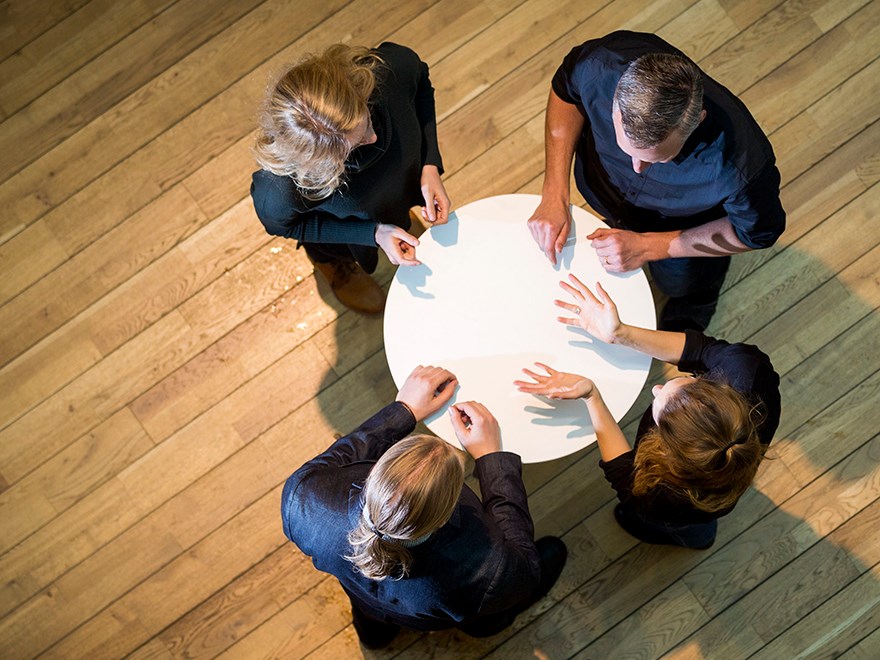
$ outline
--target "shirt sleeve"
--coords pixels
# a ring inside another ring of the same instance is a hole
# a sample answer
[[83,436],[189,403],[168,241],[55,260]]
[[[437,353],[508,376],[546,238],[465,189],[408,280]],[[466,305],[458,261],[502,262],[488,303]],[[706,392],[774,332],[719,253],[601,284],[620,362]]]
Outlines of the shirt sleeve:
[[750,248],[759,249],[773,245],[786,228],[786,215],[780,200],[780,174],[775,164],[770,164],[765,167],[736,194],[724,202],[724,208],[739,239]]
[[580,61],[583,50],[589,47],[591,41],[572,49],[564,59],[551,80],[551,87],[554,93],[562,100],[568,103],[576,105],[582,109],[583,105],[580,94],[581,78],[588,76],[588,64]]
[[680,370],[696,374],[706,374],[711,378],[727,383],[752,401],[761,404],[758,432],[763,444],[769,444],[779,424],[781,409],[781,399],[779,390],[780,378],[774,369],[769,357],[754,345],[739,343],[734,344],[707,336],[697,331],[687,330],[685,346],[678,366]]
[[475,473],[479,481],[484,511],[502,531],[504,537],[505,551],[480,607],[480,614],[489,614],[509,608],[516,602],[522,602],[524,596],[537,588],[540,577],[540,561],[534,538],[534,528],[528,507],[527,496],[521,475],[522,464],[519,456],[509,452],[495,452],[479,458],[475,465]]
[[422,165],[436,165],[442,175],[444,170],[437,137],[437,126],[434,94],[434,90],[429,77],[429,70],[427,64],[419,60],[419,76],[415,100],[415,107],[422,134]]
[[269,234],[297,240],[301,243],[333,243],[376,247],[375,234],[377,222],[350,216],[341,218],[317,209],[309,210],[296,202],[301,202],[301,198],[292,180],[288,177],[277,176],[261,169],[253,174],[251,188],[251,195],[256,214]]
[[606,479],[611,485],[616,492],[619,500],[624,502],[631,498],[633,483],[635,450],[631,450],[622,454],[607,462],[600,460],[599,465],[603,472]]

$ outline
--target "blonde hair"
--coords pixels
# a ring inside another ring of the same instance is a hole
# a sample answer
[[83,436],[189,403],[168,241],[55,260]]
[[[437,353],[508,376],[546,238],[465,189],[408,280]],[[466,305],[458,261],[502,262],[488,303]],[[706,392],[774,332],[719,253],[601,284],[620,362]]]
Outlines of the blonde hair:
[[697,509],[708,512],[717,512],[733,506],[752,481],[766,450],[758,437],[757,428],[760,418],[756,408],[750,405],[743,395],[728,385],[699,378],[681,387],[667,403],[656,426],[644,436],[638,446],[634,461],[633,495],[643,496],[660,486],[684,496]]
[[652,53],[641,56],[630,64],[617,84],[613,100],[620,113],[625,134],[637,149],[652,148],[661,144],[676,128],[686,140],[701,121],[703,90],[702,72],[691,60],[682,55],[662,53]]
[[460,497],[464,481],[464,470],[460,451],[439,438],[426,435],[415,435],[398,442],[381,457],[367,477],[362,494],[362,513],[357,526],[349,532],[348,539],[353,551],[345,558],[353,563],[356,570],[366,577],[375,580],[382,580],[388,577],[402,578],[408,574],[413,559],[405,543],[419,539],[439,529],[450,519]]
[[366,48],[336,44],[319,55],[309,55],[286,71],[270,88],[259,121],[259,131],[254,150],[259,166],[279,176],[290,176],[305,198],[317,200],[330,196],[343,182],[346,161],[353,147],[345,136],[369,115],[368,102],[376,86],[376,68],[383,61],[377,54]]

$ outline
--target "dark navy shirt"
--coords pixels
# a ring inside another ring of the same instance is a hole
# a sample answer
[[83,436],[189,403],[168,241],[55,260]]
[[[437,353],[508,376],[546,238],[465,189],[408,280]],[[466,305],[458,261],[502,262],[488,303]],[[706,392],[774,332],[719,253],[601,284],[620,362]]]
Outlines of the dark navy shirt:
[[652,164],[639,175],[633,170],[631,158],[618,147],[612,119],[612,101],[618,81],[630,63],[647,52],[682,53],[655,35],[620,31],[575,47],[567,56],[553,78],[552,89],[561,100],[578,106],[585,118],[585,127],[575,153],[575,180],[586,200],[614,226],[641,232],[688,229],[727,216],[741,241],[752,249],[771,246],[785,228],[785,214],[779,199],[780,177],[770,142],[742,102],[731,92],[704,74],[704,108],[708,114],[671,162]]

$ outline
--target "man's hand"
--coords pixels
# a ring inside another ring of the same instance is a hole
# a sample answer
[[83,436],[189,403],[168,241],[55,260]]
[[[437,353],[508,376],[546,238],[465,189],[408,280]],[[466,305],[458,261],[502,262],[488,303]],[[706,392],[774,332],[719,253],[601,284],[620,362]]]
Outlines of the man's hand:
[[572,221],[569,204],[554,200],[550,201],[543,199],[528,221],[528,226],[533,238],[552,264],[557,265],[557,256],[562,250],[568,238]]
[[421,181],[421,190],[425,205],[421,209],[422,216],[426,221],[435,225],[441,225],[448,222],[451,203],[440,176],[438,167],[434,165],[426,165],[422,168]]
[[457,378],[449,371],[440,367],[418,365],[410,374],[397,395],[396,400],[407,405],[414,415],[417,422],[422,420],[437,411],[451,399],[457,385]]
[[419,240],[401,228],[391,224],[378,224],[375,235],[376,244],[385,252],[392,265],[411,266],[416,266],[422,263],[416,259],[415,247],[419,245]]
[[501,440],[500,429],[497,421],[484,405],[473,401],[460,403],[450,406],[449,410],[450,418],[458,440],[468,453],[476,460],[487,454],[501,451]]
[[554,300],[556,305],[576,315],[577,318],[563,317],[557,317],[558,322],[569,325],[577,325],[595,337],[607,343],[615,343],[623,328],[616,305],[598,281],[596,285],[596,296],[574,275],[569,273],[570,284],[564,281],[560,281],[560,286],[570,294],[575,302],[571,303],[559,300]]
[[601,264],[607,272],[628,272],[642,267],[645,263],[662,259],[668,257],[668,245],[664,247],[663,233],[641,233],[625,230],[609,228],[599,228],[585,238],[591,241],[591,247],[595,250]]
[[596,390],[593,381],[583,376],[558,371],[544,364],[536,362],[535,365],[544,370],[547,374],[541,374],[525,368],[521,371],[532,378],[535,382],[523,381],[513,381],[520,391],[532,394],[542,395],[552,399],[567,399],[590,398]]

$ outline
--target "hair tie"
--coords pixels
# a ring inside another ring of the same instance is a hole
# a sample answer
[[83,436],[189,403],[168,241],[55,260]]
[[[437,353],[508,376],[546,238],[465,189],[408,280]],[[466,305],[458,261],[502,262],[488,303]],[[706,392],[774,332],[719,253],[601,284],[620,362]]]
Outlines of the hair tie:
[[377,536],[381,541],[387,541],[391,538],[387,534],[380,532],[371,520],[365,506],[362,510],[362,515],[368,527],[373,534]]
[[733,447],[733,446],[741,444],[744,444],[744,441],[738,440],[734,440],[725,446],[723,451],[727,451]]

